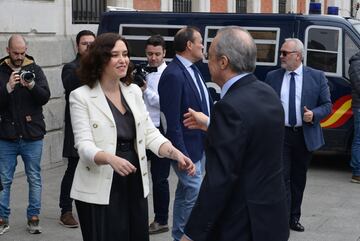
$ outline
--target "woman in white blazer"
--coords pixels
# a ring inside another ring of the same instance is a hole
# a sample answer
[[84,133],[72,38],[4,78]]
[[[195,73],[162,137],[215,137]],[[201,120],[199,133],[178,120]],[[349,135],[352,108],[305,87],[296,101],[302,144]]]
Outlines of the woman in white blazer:
[[143,102],[141,89],[136,85],[131,84],[131,73],[128,44],[120,35],[112,33],[108,33],[98,36],[90,48],[88,53],[82,60],[79,72],[83,86],[73,91],[70,95],[70,109],[75,141],[75,146],[78,151],[80,159],[75,174],[71,192],[71,196],[75,201],[84,241],[149,241],[148,228],[148,215],[147,198],[149,191],[147,163],[145,149],[149,149],[157,155],[177,160],[180,167],[186,170],[190,176],[196,171],[193,163],[170,143],[154,126]]

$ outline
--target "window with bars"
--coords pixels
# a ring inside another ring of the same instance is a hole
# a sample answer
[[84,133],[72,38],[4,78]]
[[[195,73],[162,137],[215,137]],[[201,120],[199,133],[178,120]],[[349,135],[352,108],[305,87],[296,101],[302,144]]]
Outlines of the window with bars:
[[286,13],[286,0],[279,0],[279,13]]
[[106,5],[106,0],[72,0],[72,23],[75,24],[95,24],[99,23],[101,14],[105,11]]
[[236,0],[236,12],[239,13],[247,13],[247,0]]
[[173,12],[191,12],[192,10],[192,6],[191,8],[192,2],[191,0],[173,0]]

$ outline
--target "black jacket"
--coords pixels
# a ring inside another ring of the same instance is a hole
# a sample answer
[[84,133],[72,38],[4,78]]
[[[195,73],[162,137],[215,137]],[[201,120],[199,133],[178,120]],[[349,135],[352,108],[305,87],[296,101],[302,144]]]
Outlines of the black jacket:
[[348,73],[349,73],[350,80],[352,88],[352,107],[355,108],[359,109],[360,107],[360,52],[358,52],[358,53],[351,57],[351,59],[349,61],[350,65]]
[[35,85],[31,90],[18,84],[11,93],[8,93],[6,86],[13,71],[7,63],[10,60],[8,56],[0,60],[0,139],[13,140],[20,138],[27,140],[39,140],[43,138],[46,132],[42,106],[46,104],[50,97],[50,92],[47,80],[41,68],[36,64],[31,56],[26,55],[26,57],[22,66],[22,70],[27,70],[33,72],[35,75]]
[[80,62],[80,55],[78,54],[76,58],[72,62],[65,64],[62,70],[62,74],[61,74],[63,86],[65,90],[65,98],[66,102],[65,111],[65,125],[63,151],[63,157],[78,157],[77,151],[74,147],[74,138],[73,131],[71,123],[70,111],[69,106],[69,96],[72,91],[81,86],[80,81],[75,71],[79,68]]

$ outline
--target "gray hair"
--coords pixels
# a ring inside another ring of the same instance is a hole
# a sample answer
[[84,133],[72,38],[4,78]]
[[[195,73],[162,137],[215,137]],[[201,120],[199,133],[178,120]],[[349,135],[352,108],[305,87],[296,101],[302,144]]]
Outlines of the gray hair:
[[236,26],[229,26],[219,30],[217,34],[221,35],[217,44],[215,47],[217,57],[226,56],[229,60],[230,68],[237,73],[252,72],[255,70],[256,65],[256,61],[257,49],[254,41],[248,31],[240,27]]
[[301,40],[300,40],[297,38],[286,38],[285,41],[286,42],[290,41],[295,43],[295,49],[292,51],[295,51],[300,52],[302,60],[303,58],[305,53],[304,49],[304,45]]

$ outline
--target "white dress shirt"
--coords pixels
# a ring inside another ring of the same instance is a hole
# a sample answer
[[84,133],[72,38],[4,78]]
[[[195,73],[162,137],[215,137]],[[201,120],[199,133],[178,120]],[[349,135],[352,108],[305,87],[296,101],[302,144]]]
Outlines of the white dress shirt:
[[303,82],[303,65],[301,64],[298,68],[293,71],[286,71],[285,72],[282,83],[280,96],[282,104],[284,109],[285,115],[285,126],[290,126],[289,121],[289,96],[290,80],[291,76],[290,74],[291,72],[295,72],[296,73],[294,77],[295,79],[295,96],[296,118],[296,127],[302,126],[302,117],[301,104],[301,98]]
[[159,101],[158,86],[160,78],[162,73],[166,67],[167,66],[165,61],[157,68],[157,72],[149,73],[146,77],[146,81],[147,87],[143,94],[144,101],[148,112],[151,119],[155,126],[158,127],[160,126],[160,106]]

